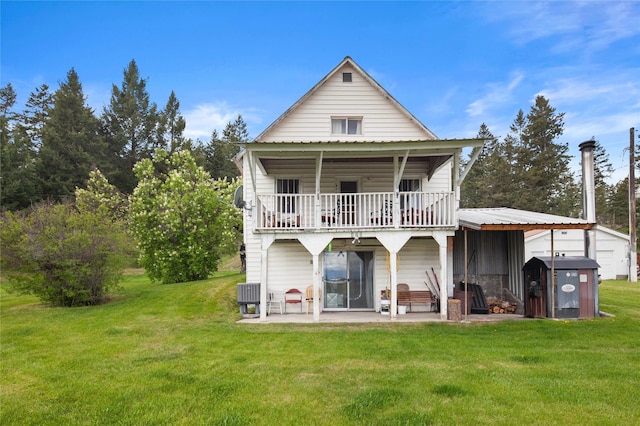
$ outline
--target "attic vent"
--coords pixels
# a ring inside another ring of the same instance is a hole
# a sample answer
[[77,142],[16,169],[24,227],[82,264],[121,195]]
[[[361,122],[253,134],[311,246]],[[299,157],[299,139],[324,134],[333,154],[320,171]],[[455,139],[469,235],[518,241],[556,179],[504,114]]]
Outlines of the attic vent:
[[342,74],[343,80],[343,82],[352,82],[352,73],[344,73]]

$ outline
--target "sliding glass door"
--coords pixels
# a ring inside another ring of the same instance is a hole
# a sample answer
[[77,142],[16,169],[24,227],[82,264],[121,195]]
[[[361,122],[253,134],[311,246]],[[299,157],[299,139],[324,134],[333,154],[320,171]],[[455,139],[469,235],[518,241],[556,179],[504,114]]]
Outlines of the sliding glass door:
[[324,269],[324,310],[374,310],[373,295],[373,252],[365,251],[336,251],[334,252],[325,252],[323,261]]

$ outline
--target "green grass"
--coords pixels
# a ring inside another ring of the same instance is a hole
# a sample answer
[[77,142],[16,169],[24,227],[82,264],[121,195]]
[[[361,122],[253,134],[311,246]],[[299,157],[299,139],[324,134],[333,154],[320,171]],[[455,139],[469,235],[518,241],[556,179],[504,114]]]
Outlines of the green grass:
[[601,287],[601,308],[616,317],[576,321],[528,320],[478,324],[397,323],[371,324],[239,324],[234,285],[245,277],[227,270],[209,280],[171,285],[153,285],[142,275],[129,275],[109,304],[84,308],[50,308],[30,297],[1,294],[0,423],[4,425],[116,424],[227,425],[341,425],[512,424],[603,425],[638,424],[640,415],[640,285],[619,281],[604,282]]

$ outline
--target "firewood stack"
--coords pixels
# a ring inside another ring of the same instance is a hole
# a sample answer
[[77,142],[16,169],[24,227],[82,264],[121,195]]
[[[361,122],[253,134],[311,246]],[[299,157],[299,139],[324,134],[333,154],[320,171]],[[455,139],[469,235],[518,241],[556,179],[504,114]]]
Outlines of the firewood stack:
[[517,305],[503,299],[497,299],[489,300],[488,303],[490,313],[499,314],[511,314],[515,313],[517,309]]

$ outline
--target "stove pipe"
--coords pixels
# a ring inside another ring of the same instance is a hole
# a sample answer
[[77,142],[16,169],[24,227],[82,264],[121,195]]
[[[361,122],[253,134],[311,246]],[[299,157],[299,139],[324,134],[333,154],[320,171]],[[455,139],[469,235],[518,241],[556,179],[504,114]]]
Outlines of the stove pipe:
[[[580,150],[582,154],[582,176],[583,198],[583,219],[592,224],[596,225],[596,214],[595,199],[594,156],[595,140],[590,140],[584,142],[579,145]],[[584,255],[592,259],[596,260],[596,238],[594,229],[584,231]]]

